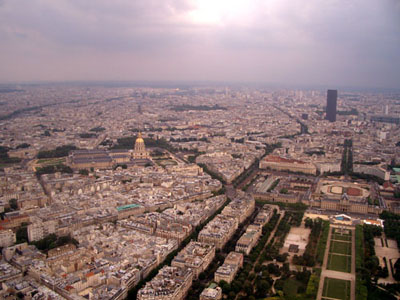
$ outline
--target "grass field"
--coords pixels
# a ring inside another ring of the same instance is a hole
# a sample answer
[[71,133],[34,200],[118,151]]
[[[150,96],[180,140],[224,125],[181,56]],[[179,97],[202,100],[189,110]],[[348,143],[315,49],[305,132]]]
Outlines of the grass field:
[[334,253],[347,255],[351,255],[351,248],[352,244],[348,242],[332,241],[331,240],[330,247],[330,253]]
[[350,273],[351,271],[351,256],[342,255],[338,255],[330,253],[328,258],[328,262],[327,269],[342,272],[346,272]]
[[51,158],[47,159],[40,159],[36,161],[36,164],[47,165],[55,165],[60,164],[65,162],[67,160],[64,158]]
[[178,164],[175,160],[167,159],[158,159],[160,160],[155,160],[155,162],[159,165],[163,167],[172,165],[176,165]]
[[347,235],[336,234],[332,234],[331,238],[332,240],[347,241],[351,241],[351,236]]
[[[331,299],[350,300],[350,285],[351,285],[350,281],[343,280],[326,277],[324,280],[322,299]],[[326,298],[323,297],[328,297]]]
[[336,234],[344,236],[351,236],[351,231],[347,229],[343,230],[342,230],[338,228],[333,228],[332,234]]

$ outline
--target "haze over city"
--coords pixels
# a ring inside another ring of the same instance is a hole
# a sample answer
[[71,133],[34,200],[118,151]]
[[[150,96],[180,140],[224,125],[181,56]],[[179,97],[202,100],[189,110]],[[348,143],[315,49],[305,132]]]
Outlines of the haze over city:
[[186,0],[172,1],[138,0],[98,1],[2,0],[0,4],[0,83],[19,82],[62,81],[132,81],[136,80],[155,81],[186,81],[257,82],[288,86],[313,86],[385,88],[398,88],[400,84],[400,2],[395,0],[357,0],[353,1],[335,0],[324,1],[276,0],[263,1],[253,0]]

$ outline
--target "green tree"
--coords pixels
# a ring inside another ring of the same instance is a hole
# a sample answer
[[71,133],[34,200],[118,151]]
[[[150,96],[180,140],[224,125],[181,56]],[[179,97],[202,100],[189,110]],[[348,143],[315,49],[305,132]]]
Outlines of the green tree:
[[248,296],[252,295],[253,293],[254,288],[253,287],[252,283],[248,280],[247,279],[244,283],[244,290]]
[[22,227],[22,226],[18,228],[16,232],[16,240],[17,244],[27,242],[28,240],[27,227]]
[[270,288],[270,285],[268,281],[264,280],[261,280],[257,283],[256,288],[256,292],[255,296],[258,298],[262,298],[265,297],[268,292]]
[[11,209],[13,210],[17,210],[18,208],[17,199],[13,198],[9,200],[9,204]]
[[89,173],[90,172],[86,169],[81,169],[80,171],[79,169],[79,174],[87,176]]

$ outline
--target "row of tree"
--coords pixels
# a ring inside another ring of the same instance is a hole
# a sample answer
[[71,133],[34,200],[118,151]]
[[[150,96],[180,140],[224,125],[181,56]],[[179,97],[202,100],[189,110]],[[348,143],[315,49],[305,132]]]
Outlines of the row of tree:
[[305,250],[304,254],[300,256],[295,255],[293,258],[293,263],[297,265],[301,265],[311,267],[315,266],[316,260],[316,256],[318,247],[318,242],[321,236],[323,229],[324,222],[322,219],[318,218],[314,220],[309,218],[305,219],[305,227],[311,228],[311,231],[309,237],[308,243]]
[[278,265],[273,264],[266,266],[262,264],[268,259],[268,249],[264,247],[272,231],[275,227],[280,216],[275,211],[269,222],[263,226],[262,235],[258,244],[252,251],[248,257],[245,257],[245,263],[243,269],[240,270],[230,285],[225,282],[221,282],[220,285],[228,299],[235,299],[237,294],[241,294],[240,299],[252,299],[264,297],[273,283],[273,281],[269,274],[276,274],[280,273]]
[[390,238],[395,239],[397,243],[397,245],[400,245],[400,215],[396,214],[386,211],[385,211],[380,214],[380,218],[384,220],[384,231],[387,237]]
[[0,146],[0,164],[8,164],[17,163],[21,161],[21,159],[12,157],[9,157],[8,153],[11,148],[3,146]]
[[353,144],[352,139],[346,139],[344,143],[344,147],[342,155],[341,170],[341,172],[345,174],[352,173],[353,171]]
[[58,236],[55,234],[51,234],[47,236],[40,240],[29,243],[34,245],[40,250],[47,253],[49,250],[68,244],[73,244],[77,246],[79,244],[78,241],[73,238],[69,235],[65,236]]
[[39,168],[37,168],[35,174],[38,176],[45,174],[53,174],[57,172],[63,173],[67,173],[72,174],[73,172],[73,171],[69,166],[62,164],[58,164],[56,165],[52,165],[46,166]]
[[39,151],[39,152],[37,156],[39,159],[50,158],[56,158],[68,156],[69,152],[72,150],[77,150],[77,147],[73,145],[64,145],[51,150],[47,150]]
[[376,226],[363,224],[363,226],[359,225],[356,228],[356,300],[369,299],[396,299],[391,293],[380,287],[377,287],[377,281],[380,276],[384,278],[388,276],[388,267],[386,266],[382,268],[379,264],[379,260],[375,253],[375,246],[374,237],[380,237],[382,233],[382,229]]

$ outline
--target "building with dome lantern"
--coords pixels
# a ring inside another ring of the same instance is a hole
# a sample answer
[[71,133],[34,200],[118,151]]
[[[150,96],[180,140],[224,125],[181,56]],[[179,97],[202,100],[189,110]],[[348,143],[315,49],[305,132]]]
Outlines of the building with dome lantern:
[[132,153],[132,158],[135,159],[149,159],[150,157],[149,153],[146,149],[144,141],[140,132],[139,132],[138,136],[135,142],[134,149]]
[[67,162],[70,167],[77,169],[86,169],[90,168],[107,169],[120,165],[133,166],[143,166],[152,165],[151,157],[145,146],[144,140],[140,132],[135,142],[134,148],[130,150],[126,149],[122,149],[104,150],[100,149],[88,150],[74,150],[70,152]]

